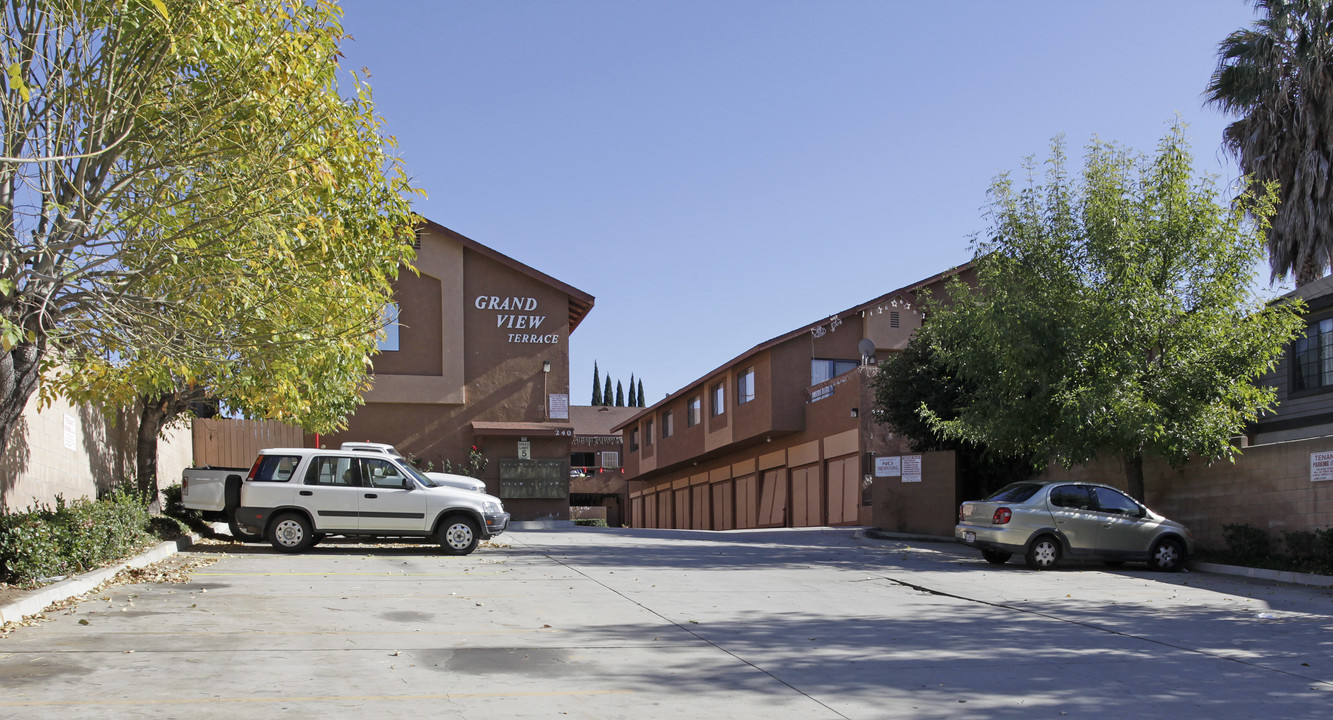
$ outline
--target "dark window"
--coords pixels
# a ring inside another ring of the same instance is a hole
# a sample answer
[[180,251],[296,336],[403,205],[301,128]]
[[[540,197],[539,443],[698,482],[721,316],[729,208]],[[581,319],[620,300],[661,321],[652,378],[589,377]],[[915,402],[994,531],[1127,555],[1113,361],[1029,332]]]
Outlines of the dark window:
[[812,359],[811,364],[811,386],[824,382],[856,368],[860,365],[859,361],[853,360],[823,359]]
[[695,396],[688,401],[687,406],[687,427],[692,427],[701,423],[701,397]]
[[1104,512],[1135,517],[1142,517],[1142,512],[1138,503],[1124,494],[1111,488],[1092,488],[1096,496],[1098,508]]
[[1069,485],[1055,488],[1050,493],[1050,503],[1055,506],[1078,510],[1091,510],[1097,507],[1090,487]]
[[672,435],[674,430],[673,413],[672,411],[666,411],[663,415],[662,435],[663,439],[668,438]]
[[301,461],[301,456],[267,455],[260,455],[251,469],[249,480],[271,482],[287,482]]
[[750,367],[739,374],[737,380],[737,399],[738,405],[747,403],[755,399],[755,375],[754,368]]
[[359,486],[361,482],[358,463],[355,458],[339,457],[314,457],[304,479],[305,484],[314,485]]
[[719,383],[711,389],[711,406],[710,411],[712,416],[722,415],[725,411],[725,386],[721,383]]
[[1308,325],[1305,336],[1293,342],[1291,387],[1293,392],[1322,389],[1333,386],[1333,319],[1326,319]]
[[571,466],[582,468],[583,467],[591,467],[596,466],[597,461],[595,452],[573,452],[570,456],[570,460]]
[[654,430],[654,422],[652,419],[648,419],[645,425],[644,442],[645,446],[649,446],[653,444]]
[[1042,485],[1033,483],[1014,483],[1002,488],[985,499],[988,501],[1018,503],[1024,502],[1031,498],[1037,491],[1041,489]]

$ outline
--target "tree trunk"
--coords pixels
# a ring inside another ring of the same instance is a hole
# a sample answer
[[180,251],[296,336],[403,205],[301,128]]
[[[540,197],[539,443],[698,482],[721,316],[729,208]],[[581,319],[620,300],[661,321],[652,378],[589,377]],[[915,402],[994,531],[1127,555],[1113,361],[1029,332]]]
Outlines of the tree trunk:
[[19,423],[28,402],[37,387],[40,376],[40,364],[46,348],[44,340],[40,339],[35,343],[24,343],[16,346],[6,353],[0,353],[0,449],[4,448],[7,444],[11,430]]
[[1144,492],[1143,457],[1141,453],[1126,454],[1123,459],[1127,481],[1128,493],[1140,502],[1144,502]]
[[137,433],[136,456],[136,473],[138,489],[149,502],[150,507],[155,511],[160,505],[157,472],[158,439],[162,429],[171,418],[168,413],[171,402],[170,394],[142,398],[142,408]]

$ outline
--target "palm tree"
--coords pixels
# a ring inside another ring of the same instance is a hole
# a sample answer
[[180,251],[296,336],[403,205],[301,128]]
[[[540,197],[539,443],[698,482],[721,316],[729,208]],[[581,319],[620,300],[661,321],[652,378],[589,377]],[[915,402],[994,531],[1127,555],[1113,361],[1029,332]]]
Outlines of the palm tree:
[[1330,0],[1255,0],[1255,6],[1265,14],[1251,28],[1235,31],[1219,44],[1219,63],[1205,93],[1206,100],[1226,112],[1241,116],[1224,130],[1224,145],[1238,160],[1241,171],[1258,182],[1278,182],[1280,204],[1267,232],[1272,279],[1294,276],[1298,287],[1325,275],[1333,255],[1333,187],[1329,175],[1333,162],[1333,13]]

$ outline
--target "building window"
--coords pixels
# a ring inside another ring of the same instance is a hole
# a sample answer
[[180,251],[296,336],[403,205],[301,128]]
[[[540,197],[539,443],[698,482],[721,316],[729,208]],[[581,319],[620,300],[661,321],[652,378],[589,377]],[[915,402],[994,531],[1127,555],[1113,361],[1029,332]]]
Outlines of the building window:
[[631,451],[637,451],[639,448],[639,431],[637,428],[631,431],[630,442],[630,447]]
[[859,366],[859,362],[854,360],[822,359],[811,359],[811,381],[809,385],[813,386],[834,378]]
[[710,411],[712,416],[717,416],[723,414],[725,410],[725,389],[724,384],[719,383],[711,389],[711,407]]
[[698,395],[688,400],[687,407],[687,427],[692,427],[698,425],[701,421],[701,399]]
[[755,375],[754,368],[752,367],[747,369],[738,375],[737,382],[738,388],[737,395],[738,405],[747,403],[755,399]]
[[400,350],[399,329],[399,307],[397,303],[387,303],[382,311],[382,319],[381,336],[376,347],[381,351],[396,351]]
[[646,428],[644,440],[644,445],[649,446],[653,444],[654,430],[654,422],[651,418],[646,421]]
[[620,467],[620,453],[616,451],[604,451],[600,453],[601,457],[601,467],[612,469]]
[[1307,328],[1305,336],[1293,342],[1291,392],[1298,392],[1333,387],[1333,319],[1326,319],[1310,324]]
[[668,438],[673,434],[674,428],[673,415],[673,411],[667,411],[663,414],[662,437],[664,439]]

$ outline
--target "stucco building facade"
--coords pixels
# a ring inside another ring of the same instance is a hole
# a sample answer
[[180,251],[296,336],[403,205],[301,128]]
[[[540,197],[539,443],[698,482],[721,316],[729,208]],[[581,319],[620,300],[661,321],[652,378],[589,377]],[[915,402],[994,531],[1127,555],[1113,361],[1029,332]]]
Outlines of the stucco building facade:
[[440,225],[427,221],[418,231],[417,273],[403,272],[394,285],[394,318],[373,367],[373,386],[343,432],[311,440],[329,448],[350,440],[391,443],[424,468],[464,467],[474,449],[487,463],[480,475],[491,493],[502,498],[515,520],[568,520],[569,464],[573,428],[569,418],[569,337],[593,306],[594,297]]

